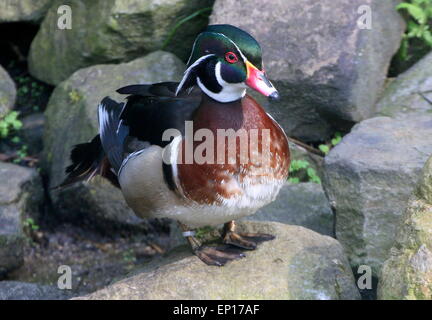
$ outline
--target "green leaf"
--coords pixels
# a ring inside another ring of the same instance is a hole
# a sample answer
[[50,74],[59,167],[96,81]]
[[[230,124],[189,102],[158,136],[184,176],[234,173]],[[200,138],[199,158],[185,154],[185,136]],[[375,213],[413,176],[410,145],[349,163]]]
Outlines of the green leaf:
[[413,4],[407,3],[403,2],[405,3],[400,3],[396,8],[397,10],[406,9],[411,16],[421,24],[425,24],[427,21],[427,16],[425,11],[420,7]]
[[409,21],[407,25],[407,28],[408,30],[406,34],[408,38],[420,37],[420,36],[422,32],[421,26],[416,23],[413,21]]
[[423,34],[423,38],[426,43],[431,47],[432,47],[432,34],[430,30],[426,30]]
[[402,39],[401,45],[398,52],[399,58],[404,61],[408,60],[408,48],[409,44],[407,36]]
[[335,146],[342,140],[342,136],[341,133],[337,132],[336,131],[335,136],[331,141],[331,143],[334,147]]
[[328,154],[330,150],[329,146],[325,144],[321,144],[320,146],[319,144],[319,150],[320,150],[325,154],[327,155]]
[[309,181],[320,184],[321,182],[321,180],[317,174],[314,168],[309,168],[308,167],[307,172],[309,179]]
[[19,130],[22,126],[22,122],[21,121],[17,119],[19,113],[15,111],[11,111],[13,112],[10,112],[4,116],[3,115],[3,119],[0,119],[0,137],[2,138],[6,138],[9,134],[11,129]]
[[288,179],[288,182],[295,184],[301,183],[300,182],[299,178],[295,177],[292,177]]
[[166,48],[166,47],[169,43],[177,30],[180,26],[197,16],[206,12],[208,12],[212,10],[212,7],[208,7],[196,11],[190,15],[182,19],[178,22],[175,25],[171,30],[168,35],[162,46],[162,50]]
[[305,160],[292,160],[291,162],[289,171],[292,172],[298,171],[302,169],[305,169],[309,167],[309,162]]

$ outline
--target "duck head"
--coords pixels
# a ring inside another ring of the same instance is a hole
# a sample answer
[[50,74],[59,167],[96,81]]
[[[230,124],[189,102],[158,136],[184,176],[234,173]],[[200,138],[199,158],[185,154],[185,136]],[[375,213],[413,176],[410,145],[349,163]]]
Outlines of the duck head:
[[249,87],[272,99],[279,99],[279,94],[272,84],[267,78],[262,65],[262,59],[261,48],[257,41],[248,33],[238,28],[231,25],[211,25],[198,35],[194,43],[184,76],[177,89],[176,95],[197,85],[198,85],[204,93],[216,101],[224,103],[235,101],[242,98],[246,92],[246,88]]

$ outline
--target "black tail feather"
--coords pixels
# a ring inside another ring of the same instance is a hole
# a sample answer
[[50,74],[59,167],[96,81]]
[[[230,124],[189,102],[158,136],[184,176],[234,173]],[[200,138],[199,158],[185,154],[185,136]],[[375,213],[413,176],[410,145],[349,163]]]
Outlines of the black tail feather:
[[123,150],[123,143],[129,131],[127,126],[124,125],[120,119],[120,115],[124,104],[116,102],[108,97],[105,97],[101,102],[98,110],[100,126],[99,130],[100,134],[96,135],[90,142],[79,144],[74,146],[71,152],[70,157],[72,164],[67,167],[65,171],[67,175],[64,181],[53,189],[61,188],[83,180],[88,180],[97,175],[101,175],[110,181],[114,186],[119,187],[118,180],[116,174],[122,162]]
[[67,175],[64,181],[53,189],[61,188],[79,181],[88,180],[100,171],[102,161],[104,157],[104,152],[102,148],[100,137],[98,134],[90,142],[81,144],[75,145],[71,152],[70,156],[72,164],[67,167],[65,171],[66,171]]
[[129,133],[129,129],[122,121],[120,117],[124,104],[122,103],[118,103],[106,96],[101,102],[98,109],[100,138],[101,144],[113,169],[117,173],[122,163],[123,159],[124,141]]

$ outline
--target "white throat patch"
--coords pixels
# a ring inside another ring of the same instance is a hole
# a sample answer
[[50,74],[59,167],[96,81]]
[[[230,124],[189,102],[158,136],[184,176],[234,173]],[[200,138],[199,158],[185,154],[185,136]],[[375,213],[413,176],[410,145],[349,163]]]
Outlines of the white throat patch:
[[222,63],[218,62],[215,67],[215,76],[218,83],[223,89],[218,93],[211,91],[207,88],[205,86],[202,82],[198,76],[197,78],[197,82],[200,88],[210,97],[219,102],[225,103],[235,101],[241,99],[246,93],[246,86],[244,82],[238,83],[229,83],[224,80],[221,75],[221,64]]

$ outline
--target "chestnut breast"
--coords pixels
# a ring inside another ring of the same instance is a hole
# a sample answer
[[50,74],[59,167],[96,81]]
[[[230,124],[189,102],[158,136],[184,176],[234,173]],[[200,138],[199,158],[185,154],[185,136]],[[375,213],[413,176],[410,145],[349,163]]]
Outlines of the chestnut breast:
[[[246,95],[243,99],[229,104],[222,104],[210,99],[203,98],[203,101],[193,116],[193,134],[200,133],[199,129],[209,129],[206,131],[212,133],[211,137],[212,141],[193,141],[194,156],[192,162],[186,163],[185,152],[191,151],[192,147],[187,148],[185,140],[183,140],[182,153],[179,157],[177,168],[179,185],[185,197],[200,204],[220,204],[229,199],[246,196],[250,187],[270,184],[274,182],[279,183],[287,179],[289,169],[290,157],[287,138],[280,126],[276,123],[252,97]],[[228,136],[222,136],[220,129],[227,130],[232,129],[228,134],[236,133],[234,147]],[[197,156],[202,156],[201,160],[197,160]],[[204,164],[202,159],[206,160]]]

